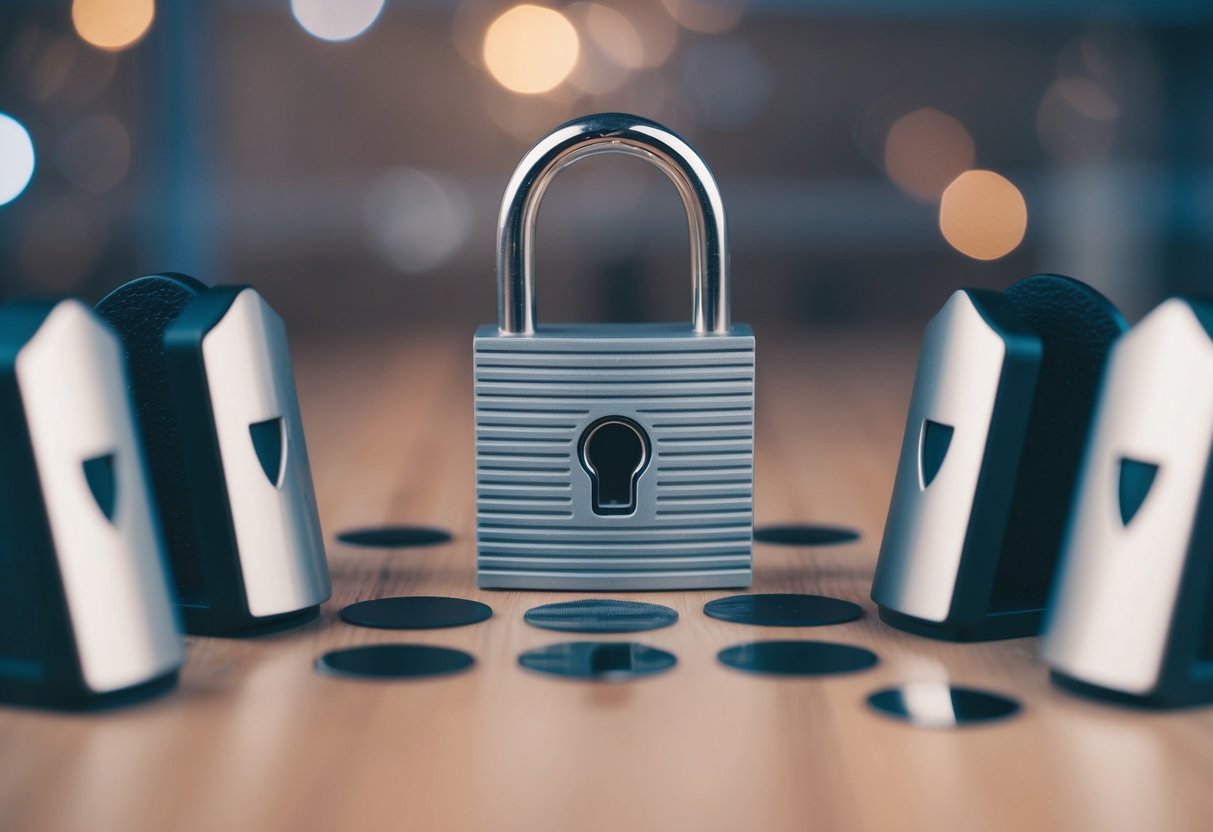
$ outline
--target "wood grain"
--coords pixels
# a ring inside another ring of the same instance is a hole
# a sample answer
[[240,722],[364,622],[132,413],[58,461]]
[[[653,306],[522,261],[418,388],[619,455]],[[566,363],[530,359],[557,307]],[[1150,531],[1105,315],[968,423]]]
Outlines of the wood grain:
[[[957,646],[908,636],[878,623],[868,592],[893,476],[917,347],[915,338],[759,335],[757,512],[758,522],[816,522],[854,526],[864,534],[859,543],[816,549],[756,547],[754,591],[819,592],[856,601],[866,609],[861,621],[815,630],[752,628],[706,618],[701,605],[726,592],[644,593],[680,611],[680,623],[637,639],[675,652],[680,664],[669,674],[628,684],[594,685],[543,678],[516,666],[520,651],[566,639],[523,624],[527,607],[570,596],[539,592],[481,592],[475,588],[470,335],[371,338],[301,345],[295,360],[324,528],[330,540],[343,528],[399,522],[443,526],[457,535],[449,546],[391,552],[330,545],[334,592],[318,620],[294,630],[250,639],[189,638],[187,663],[177,692],[128,710],[79,715],[0,707],[0,830],[559,830],[1027,829],[1166,830],[1213,828],[1213,710],[1168,714],[1139,713],[1077,699],[1050,688],[1033,639]],[[913,729],[870,713],[863,699],[879,686],[915,680],[944,680],[1008,692],[1024,702],[1023,716],[1000,725],[950,732]],[[722,647],[756,638],[815,638],[867,646],[882,657],[873,671],[833,679],[772,681],[725,670],[713,658]],[[393,641],[449,645],[473,652],[478,666],[460,677],[408,683],[347,682],[313,672],[314,657],[333,646]],[[365,630],[340,623],[337,610],[355,600],[405,593],[452,595],[481,599],[496,610],[490,621],[462,629],[414,633]]]

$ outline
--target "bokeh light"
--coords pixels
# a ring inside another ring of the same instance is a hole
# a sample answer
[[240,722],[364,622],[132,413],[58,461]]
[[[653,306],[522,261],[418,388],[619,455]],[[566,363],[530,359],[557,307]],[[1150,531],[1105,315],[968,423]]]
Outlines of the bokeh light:
[[22,193],[32,178],[35,168],[35,154],[32,140],[27,130],[18,121],[7,115],[0,112],[0,206],[9,203]]
[[584,21],[585,31],[589,39],[602,53],[619,66],[626,69],[636,69],[643,66],[643,45],[641,37],[633,23],[623,14],[613,8],[597,3],[586,3],[587,8]]
[[556,87],[568,77],[577,62],[580,49],[579,38],[573,25],[562,14],[552,9],[523,3],[507,11],[494,20],[486,32],[483,51],[486,66],[497,81],[511,91],[526,94],[536,94],[546,92]]
[[747,0],[662,0],[669,14],[681,25],[688,30],[711,34],[718,34],[731,30],[738,24],[745,10]]
[[974,142],[966,128],[955,118],[932,108],[922,108],[902,116],[892,124],[885,142],[884,163],[887,174],[900,189],[912,198],[927,203],[934,202],[949,184],[960,174],[973,166],[975,158]]
[[968,256],[980,260],[993,260],[1004,256],[1014,250],[1023,240],[1027,225],[1027,205],[1019,189],[1005,177],[988,170],[970,170],[963,173],[947,186],[941,198],[939,212],[939,226],[944,237],[955,249]]
[[57,166],[72,183],[85,190],[95,193],[102,193],[114,187],[124,179],[129,170],[131,155],[130,136],[124,125],[117,119],[108,115],[92,115],[82,119],[66,131],[55,146],[54,158]]
[[1059,95],[1078,112],[1089,118],[1102,121],[1116,120],[1120,113],[1120,106],[1105,89],[1091,79],[1078,77],[1080,78],[1064,78],[1056,82],[1055,87]]
[[96,47],[108,50],[121,50],[133,45],[149,30],[154,18],[154,0],[72,0],[71,15],[76,31],[83,40]]
[[119,53],[87,47],[74,33],[61,33],[35,25],[30,25],[21,30],[15,38],[6,59],[11,85],[26,97],[40,104],[52,102],[70,109],[89,102],[102,93],[112,81],[120,58]]
[[1101,86],[1089,78],[1070,77],[1060,79],[1050,86],[1042,98],[1037,112],[1036,127],[1041,144],[1054,159],[1066,163],[1101,161],[1109,155],[1116,135],[1116,123],[1120,116],[1120,104]]
[[384,6],[386,0],[291,0],[290,7],[296,20],[309,34],[326,41],[346,41],[361,35],[376,21]]
[[[59,36],[49,33],[43,33],[30,56],[24,71],[18,74],[18,80],[23,82],[26,93],[34,100],[40,103],[46,103],[63,91],[76,68],[80,53],[86,50],[81,46],[78,39],[69,35]],[[94,54],[110,54],[95,50],[88,50]]]
[[618,90],[641,61],[641,44],[639,36],[626,17],[609,7],[597,3],[577,2],[564,8],[563,12],[581,35],[579,58],[569,78],[570,83],[582,92],[594,95],[601,95]]
[[370,231],[384,259],[400,271],[408,273],[427,272],[443,264],[456,254],[466,241],[470,232],[473,218],[470,201],[464,190],[450,178],[437,173],[409,168],[399,168],[385,174],[369,192],[365,205],[365,214]]
[[679,37],[679,26],[659,3],[648,0],[617,0],[610,5],[626,17],[640,37],[641,43],[641,68],[654,68],[662,66],[671,56],[678,45]]

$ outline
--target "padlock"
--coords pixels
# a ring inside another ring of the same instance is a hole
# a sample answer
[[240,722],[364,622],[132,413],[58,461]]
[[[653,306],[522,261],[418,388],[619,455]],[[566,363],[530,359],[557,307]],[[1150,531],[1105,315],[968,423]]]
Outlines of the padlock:
[[171,688],[185,654],[171,606],[163,549],[127,388],[120,344],[116,335],[81,302],[67,300],[56,303],[16,302],[0,306],[0,700],[44,706],[85,707],[123,702]]
[[[755,339],[750,326],[730,322],[729,254],[722,202],[715,180],[704,161],[684,140],[659,124],[627,114],[598,114],[574,120],[552,131],[525,155],[506,188],[498,224],[498,323],[479,328],[474,339],[478,583],[485,588],[636,590],[742,587],[751,583]],[[675,184],[685,206],[691,235],[692,317],[690,324],[535,324],[534,239],[539,202],[554,176],[573,162],[604,152],[619,152],[651,162]]]
[[284,323],[256,290],[246,286],[209,287],[185,275],[167,274],[142,277],[124,284],[102,299],[97,308],[122,336],[157,503],[163,520],[178,603],[187,632],[201,634],[223,634],[280,626],[309,619],[330,595],[330,582]]
[[1213,304],[1172,297],[1148,315],[1115,344],[1099,400],[1095,430],[1085,458],[1080,489],[1046,626],[1042,654],[1059,686],[1080,693],[1145,706],[1185,706],[1213,702]]

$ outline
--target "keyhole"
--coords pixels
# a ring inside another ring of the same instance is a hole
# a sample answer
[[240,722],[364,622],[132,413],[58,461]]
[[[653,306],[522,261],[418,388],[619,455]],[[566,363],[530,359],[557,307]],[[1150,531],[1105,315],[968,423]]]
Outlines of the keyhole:
[[598,420],[589,426],[581,438],[580,449],[581,460],[592,481],[593,498],[592,502],[594,513],[602,515],[620,515],[633,513],[636,508],[636,485],[649,460],[649,444],[647,434],[637,423],[624,417],[612,416]]

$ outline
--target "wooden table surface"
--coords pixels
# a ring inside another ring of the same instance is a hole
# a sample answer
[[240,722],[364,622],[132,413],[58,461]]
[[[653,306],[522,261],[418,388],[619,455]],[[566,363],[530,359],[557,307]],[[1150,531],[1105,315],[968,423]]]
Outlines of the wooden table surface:
[[[523,624],[523,612],[534,605],[588,594],[480,591],[475,586],[470,333],[390,341],[371,339],[296,345],[296,368],[333,579],[333,595],[317,620],[294,630],[242,640],[191,637],[178,690],[127,710],[75,715],[0,707],[0,830],[478,830],[979,830],[1213,830],[1213,709],[1175,714],[1141,713],[1078,699],[1051,688],[1034,639],[956,646],[906,635],[880,624],[867,597],[891,487],[917,348],[916,339],[758,334],[756,515],[758,524],[786,521],[849,525],[863,532],[856,544],[812,549],[756,546],[753,591],[822,593],[859,602],[866,613],[860,621],[816,629],[755,628],[706,618],[701,606],[726,591],[662,592],[633,595],[673,606],[682,618],[671,628],[626,637],[675,652],[679,665],[664,675],[623,684],[591,684],[547,678],[518,668],[519,652],[569,638]],[[954,731],[919,730],[874,714],[865,707],[866,694],[891,683],[945,681],[1007,692],[1023,701],[1023,715],[1003,723]],[[759,638],[823,639],[869,647],[881,657],[874,670],[835,678],[784,681],[747,675],[719,666],[714,656],[722,647]],[[360,682],[319,675],[312,667],[317,654],[335,646],[403,641],[450,645],[475,654],[475,669],[457,677],[411,682]],[[402,594],[454,595],[482,600],[495,609],[490,621],[464,628],[412,633],[359,629],[339,621],[339,608],[356,600]],[[343,528],[415,522],[451,529],[455,542],[437,548],[388,551],[346,547],[333,539]]]

